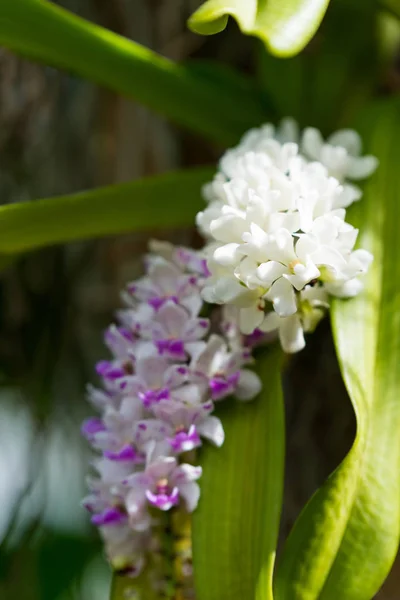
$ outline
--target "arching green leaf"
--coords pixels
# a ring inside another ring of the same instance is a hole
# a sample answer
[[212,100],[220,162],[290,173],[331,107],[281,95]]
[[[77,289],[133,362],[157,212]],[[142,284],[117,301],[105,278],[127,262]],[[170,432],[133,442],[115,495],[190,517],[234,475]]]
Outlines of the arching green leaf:
[[202,449],[201,462],[203,468],[201,500],[193,518],[193,553],[196,590],[198,600],[272,600],[272,577],[282,501],[284,461],[284,420],[280,370],[282,352],[278,349],[274,349],[257,360],[259,373],[263,382],[263,389],[258,398],[247,403],[227,401],[220,410],[226,437],[224,445],[218,449],[207,446]]
[[217,33],[225,29],[229,16],[234,17],[244,34],[257,36],[263,41],[272,54],[283,57],[292,56],[300,52],[313,36],[319,27],[329,3],[329,0],[208,0],[193,14],[188,23],[190,29],[198,33],[208,35]]
[[0,45],[34,60],[70,71],[134,99],[180,124],[221,143],[234,143],[245,130],[263,121],[265,117],[265,104],[257,90],[250,81],[240,75],[230,76],[229,69],[224,69],[226,76],[221,76],[223,69],[218,70],[219,75],[212,78],[190,65],[178,64],[128,39],[78,17],[46,0],[0,0]]
[[29,251],[35,248],[77,240],[142,230],[193,226],[196,213],[203,205],[201,198],[201,186],[212,177],[213,169],[207,168],[195,168],[161,175],[72,195],[0,206],[0,255],[7,255]]
[[300,516],[286,544],[276,577],[276,600],[371,600],[388,574],[398,548],[400,519],[400,264],[398,257],[398,224],[400,220],[400,173],[398,167],[398,142],[400,134],[400,104],[396,102],[381,102],[363,114],[359,125],[370,152],[378,156],[381,162],[379,169],[368,181],[363,199],[348,212],[353,223],[360,228],[359,245],[374,253],[374,262],[365,280],[365,291],[356,298],[348,301],[335,300],[332,311],[333,328],[338,356],[344,378],[357,417],[357,435],[350,453],[322,488],[316,493]]

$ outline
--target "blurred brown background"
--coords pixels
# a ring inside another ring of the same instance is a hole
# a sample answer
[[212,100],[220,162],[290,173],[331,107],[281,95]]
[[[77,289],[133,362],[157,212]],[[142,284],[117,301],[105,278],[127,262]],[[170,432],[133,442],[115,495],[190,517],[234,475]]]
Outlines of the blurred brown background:
[[[100,544],[78,502],[85,493],[84,478],[89,457],[85,443],[79,437],[79,421],[91,411],[84,401],[84,385],[92,376],[93,363],[103,355],[101,333],[119,302],[119,289],[140,271],[140,260],[149,236],[144,234],[100,240],[47,249],[22,258],[2,275],[0,283],[0,502],[0,594],[1,600],[107,600],[110,573],[102,558]],[[34,65],[0,49],[0,197],[2,204],[67,193],[160,172],[179,166],[216,162],[220,150],[164,121],[150,112],[103,89],[50,68]],[[354,418],[336,363],[328,322],[324,321],[301,354],[294,358],[285,377],[288,439],[286,490],[281,536],[286,535],[303,504],[345,455],[354,436]],[[213,58],[247,71],[252,71],[254,45],[232,26],[222,35],[208,39],[195,36],[185,29],[185,20],[200,3],[196,0],[64,0],[63,6],[174,59]],[[391,600],[400,599],[399,566],[395,568],[378,599]],[[181,242],[190,241],[192,233],[166,231],[156,235]]]

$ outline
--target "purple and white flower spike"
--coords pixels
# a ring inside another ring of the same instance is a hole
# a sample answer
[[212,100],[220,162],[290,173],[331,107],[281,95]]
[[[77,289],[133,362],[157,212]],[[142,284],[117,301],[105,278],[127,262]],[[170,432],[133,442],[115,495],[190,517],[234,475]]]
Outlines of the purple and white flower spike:
[[225,439],[221,421],[213,415],[214,403],[233,394],[244,400],[252,398],[259,392],[261,385],[257,375],[245,367],[251,360],[251,346],[239,332],[235,314],[231,314],[227,325],[219,307],[211,310],[210,318],[203,318],[201,292],[209,273],[204,259],[198,252],[161,242],[151,242],[152,253],[145,258],[146,276],[128,285],[123,297],[126,307],[118,312],[119,323],[111,325],[105,333],[105,342],[112,354],[112,359],[98,362],[96,370],[102,382],[102,389],[89,387],[89,400],[102,415],[87,419],[82,426],[82,432],[94,449],[102,455],[92,463],[96,474],[88,479],[90,495],[82,502],[91,514],[91,522],[98,526],[104,542],[107,556],[114,569],[132,576],[139,575],[156,543],[162,513],[180,505],[190,512],[196,508],[201,493],[197,481],[201,475],[201,468],[188,463],[187,453],[199,447],[205,438],[219,448]]

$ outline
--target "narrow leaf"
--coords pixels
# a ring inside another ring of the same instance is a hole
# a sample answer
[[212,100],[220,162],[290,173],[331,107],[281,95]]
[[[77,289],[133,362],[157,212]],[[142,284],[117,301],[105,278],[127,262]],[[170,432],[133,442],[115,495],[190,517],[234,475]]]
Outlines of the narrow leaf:
[[226,437],[223,448],[203,447],[201,461],[203,469],[201,502],[194,515],[193,530],[194,574],[198,600],[272,600],[272,578],[282,499],[284,460],[284,414],[280,375],[281,349],[274,349],[258,359],[258,370],[263,382],[263,390],[257,399],[248,403],[226,402],[220,411]]
[[188,23],[190,29],[201,34],[208,35],[220,32],[226,27],[229,15],[234,17],[243,33],[259,37],[265,44],[271,53],[283,57],[292,56],[301,51],[314,35],[318,28],[329,4],[329,0],[208,0],[193,14]]
[[0,255],[6,255],[28,251],[39,247],[108,235],[141,230],[193,226],[196,212],[203,206],[200,192],[202,184],[212,177],[213,170],[208,168],[197,168],[178,172],[174,172],[72,195],[0,206]]
[[350,453],[322,488],[318,491],[300,516],[288,540],[277,572],[275,600],[371,600],[382,584],[390,569],[398,548],[400,516],[400,371],[398,367],[400,356],[400,265],[397,246],[400,211],[400,174],[397,163],[398,143],[400,132],[400,106],[398,102],[381,102],[363,114],[360,125],[368,150],[380,158],[380,167],[367,183],[363,199],[349,211],[353,223],[360,228],[359,245],[374,253],[374,263],[365,281],[365,290],[359,297],[347,301],[335,300],[332,312],[333,329],[341,369],[357,417],[357,435]]
[[46,0],[0,0],[0,44],[29,58],[67,70],[106,86],[137,101],[185,126],[214,140],[229,144],[236,142],[238,137],[248,128],[263,121],[265,117],[263,101],[251,82],[244,77],[224,77],[222,81],[203,76],[194,68],[176,63],[134,42],[76,16]]

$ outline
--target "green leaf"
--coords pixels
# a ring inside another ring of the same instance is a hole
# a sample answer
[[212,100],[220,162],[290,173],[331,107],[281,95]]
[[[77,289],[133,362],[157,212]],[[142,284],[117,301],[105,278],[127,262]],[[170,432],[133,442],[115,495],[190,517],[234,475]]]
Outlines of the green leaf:
[[251,81],[242,76],[226,77],[221,81],[203,75],[189,65],[178,64],[134,42],[76,16],[45,0],[0,0],[0,44],[29,58],[73,72],[127,96],[172,119],[178,123],[217,141],[228,144],[236,142],[239,136],[250,127],[263,121],[265,117],[265,102]]
[[[360,4],[359,0],[336,0],[331,4],[318,33],[318,37],[308,51],[283,61],[269,54],[260,42],[258,50],[259,64],[258,74],[266,94],[279,109],[280,116],[292,116],[298,120],[301,126],[315,126],[327,133],[348,125],[366,102],[366,98],[372,97],[381,78],[377,64],[378,52],[376,30],[376,0],[365,0]],[[340,30],[340,44],[338,44],[338,34]],[[367,62],[365,56],[370,57]]]
[[367,182],[363,199],[349,211],[353,223],[360,228],[359,245],[374,253],[374,262],[365,282],[365,292],[349,301],[335,300],[332,310],[333,329],[340,365],[357,419],[357,434],[351,451],[335,472],[314,496],[301,514],[286,544],[276,577],[276,600],[371,600],[382,584],[391,567],[399,545],[400,503],[400,371],[398,367],[400,358],[400,262],[398,258],[398,225],[400,218],[400,174],[397,162],[400,127],[400,104],[396,102],[381,102],[363,113],[360,124],[369,153],[377,155],[381,162],[379,169]]
[[284,461],[284,415],[280,371],[282,352],[277,347],[257,360],[258,370],[263,382],[263,390],[256,400],[245,403],[234,401],[226,401],[219,411],[227,437],[222,448],[203,447],[201,455],[203,471],[201,486],[202,492],[200,504],[193,517],[193,551],[195,586],[198,600],[272,600],[272,577],[282,501]]
[[0,206],[0,256],[24,252],[40,247],[83,239],[142,230],[176,228],[193,226],[196,213],[203,205],[200,192],[202,184],[212,177],[214,170],[206,167],[174,172],[72,195]]
[[256,36],[261,39],[272,54],[282,57],[292,56],[301,51],[314,35],[322,20],[330,0],[208,0],[191,16],[188,22],[189,28],[198,33],[208,35],[217,33],[225,29],[229,16],[234,17],[243,33]]
[[378,0],[378,4],[384,9],[385,9],[398,19],[400,19],[400,0]]

